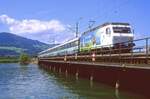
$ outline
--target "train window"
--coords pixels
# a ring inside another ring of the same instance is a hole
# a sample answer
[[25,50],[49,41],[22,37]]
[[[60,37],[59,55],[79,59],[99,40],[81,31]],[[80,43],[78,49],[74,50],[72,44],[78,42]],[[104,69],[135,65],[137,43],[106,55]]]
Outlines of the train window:
[[74,46],[74,42],[72,42],[70,47],[73,47]]
[[69,48],[73,46],[71,45],[73,44],[69,43]]
[[63,46],[62,45],[60,49],[63,50]]
[[76,42],[73,42],[73,46],[72,47],[76,46]]
[[128,27],[113,27],[114,34],[115,33],[131,33],[131,29]]
[[75,46],[78,46],[78,41],[76,41],[75,44]]
[[68,44],[65,44],[65,50],[68,46]]
[[71,47],[71,43],[68,43],[67,46],[67,48],[70,48]]
[[109,35],[111,34],[111,29],[110,28],[106,28],[106,34]]

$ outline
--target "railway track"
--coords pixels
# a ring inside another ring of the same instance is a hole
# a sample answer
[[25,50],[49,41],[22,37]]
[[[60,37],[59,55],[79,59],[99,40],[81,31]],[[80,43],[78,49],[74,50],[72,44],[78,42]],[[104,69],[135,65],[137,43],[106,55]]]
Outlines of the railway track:
[[78,55],[62,56],[58,57],[44,58],[40,58],[40,60],[50,60],[65,61],[70,61],[85,62],[98,62],[113,63],[122,63],[126,64],[124,63],[129,64],[150,64],[150,53],[141,52],[139,53],[129,53],[113,54],[99,54],[91,55],[93,54],[87,55]]

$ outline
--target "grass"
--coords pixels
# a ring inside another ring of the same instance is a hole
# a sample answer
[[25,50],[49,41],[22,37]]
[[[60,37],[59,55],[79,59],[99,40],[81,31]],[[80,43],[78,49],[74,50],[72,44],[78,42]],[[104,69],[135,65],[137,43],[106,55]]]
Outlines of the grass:
[[0,57],[0,63],[15,63],[19,62],[19,59],[16,57]]

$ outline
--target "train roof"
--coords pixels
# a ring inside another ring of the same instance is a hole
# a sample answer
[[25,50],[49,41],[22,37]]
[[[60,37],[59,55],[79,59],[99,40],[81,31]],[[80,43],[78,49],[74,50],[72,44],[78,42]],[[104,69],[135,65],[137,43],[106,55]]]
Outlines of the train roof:
[[71,40],[70,40],[58,45],[51,48],[49,50],[59,47],[64,45],[75,41],[79,39],[80,38],[75,38]]
[[131,25],[129,23],[125,23],[117,22],[108,22],[103,24],[100,26],[112,25]]
[[107,22],[101,25],[99,25],[91,29],[84,32],[82,33],[84,34],[88,32],[94,31],[95,30],[99,28],[101,28],[108,25],[131,25],[129,23],[117,22]]

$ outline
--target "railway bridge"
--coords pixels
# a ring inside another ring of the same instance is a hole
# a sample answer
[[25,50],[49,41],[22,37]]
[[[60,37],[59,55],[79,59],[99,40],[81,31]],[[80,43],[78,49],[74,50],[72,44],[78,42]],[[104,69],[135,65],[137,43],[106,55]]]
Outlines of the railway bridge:
[[107,84],[117,89],[121,90],[125,90],[137,93],[150,97],[149,90],[150,92],[150,38],[142,38],[144,39],[140,39],[132,41],[135,45],[130,52],[124,52],[130,48],[122,48],[120,47],[116,49],[104,49],[91,51],[86,54],[81,54],[69,55],[45,58],[39,58],[38,60],[39,66],[47,70],[67,75],[73,75],[77,80],[79,77],[89,79],[90,82],[96,81],[102,83]]

